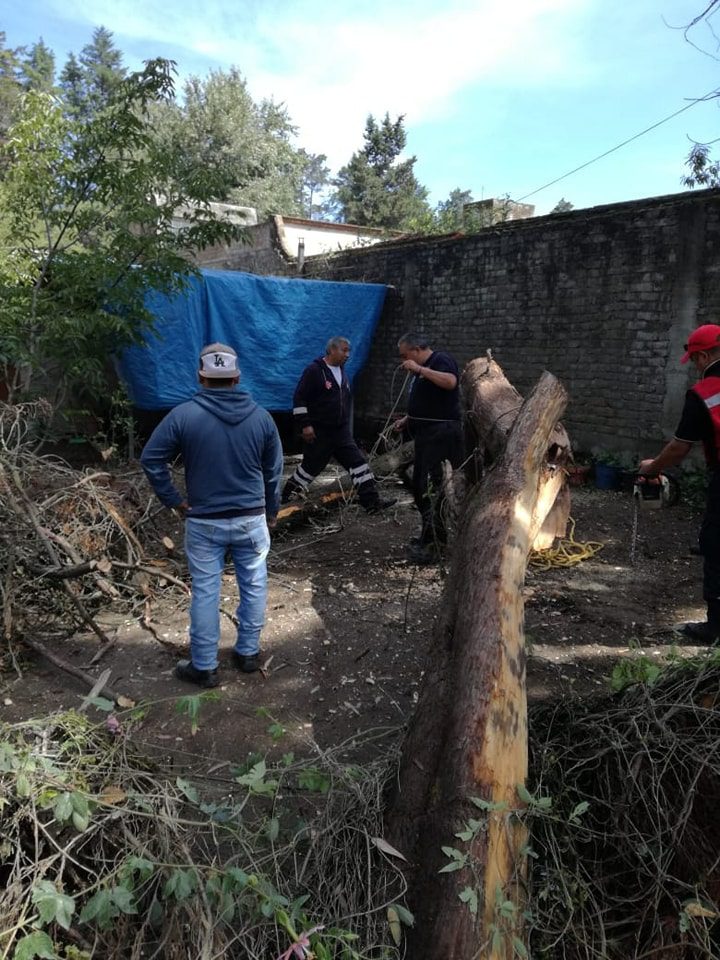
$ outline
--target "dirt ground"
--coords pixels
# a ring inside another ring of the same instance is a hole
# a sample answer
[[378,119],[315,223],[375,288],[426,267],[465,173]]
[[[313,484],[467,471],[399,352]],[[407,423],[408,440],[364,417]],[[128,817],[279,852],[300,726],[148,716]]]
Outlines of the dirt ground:
[[[199,692],[173,677],[174,662],[187,651],[187,600],[153,609],[156,638],[135,621],[106,612],[97,618],[108,631],[117,630],[117,644],[90,673],[111,669],[111,685],[134,701],[149,704],[145,718],[135,727],[136,739],[187,769],[212,771],[241,763],[254,753],[306,750],[345,743],[350,754],[360,734],[377,729],[376,750],[406,722],[416,700],[440,604],[442,581],[437,568],[417,568],[405,560],[404,547],[417,526],[417,515],[405,488],[388,484],[386,492],[400,497],[396,509],[370,518],[352,506],[276,535],[270,559],[270,595],[262,648],[268,662],[266,674],[238,674],[229,662],[234,626],[224,617],[219,698],[202,704],[197,733],[177,710],[178,698]],[[525,586],[529,697],[555,699],[607,690],[613,663],[639,645],[648,655],[661,656],[679,643],[669,628],[678,620],[703,617],[700,559],[689,554],[700,519],[683,503],[663,511],[641,513],[635,565],[629,564],[633,508],[631,495],[584,488],[572,492],[576,541],[601,540],[604,548],[593,558],[574,567],[529,572]],[[9,722],[80,705],[87,689],[43,660],[22,656],[22,678],[10,670],[0,677],[0,717]],[[77,665],[86,665],[98,647],[95,636],[81,634],[62,642],[61,654]],[[223,608],[232,613],[237,602],[234,578],[229,568],[224,580]]]

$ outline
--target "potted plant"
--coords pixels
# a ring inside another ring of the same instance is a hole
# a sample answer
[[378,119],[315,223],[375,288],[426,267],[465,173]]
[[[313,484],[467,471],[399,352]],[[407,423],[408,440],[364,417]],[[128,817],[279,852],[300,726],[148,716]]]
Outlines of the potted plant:
[[602,452],[596,457],[595,470],[595,484],[598,489],[611,490],[619,490],[622,482],[622,465],[619,457],[609,452]]
[[584,485],[588,482],[592,468],[590,461],[581,456],[579,456],[565,466],[569,485],[575,487],[579,487]]

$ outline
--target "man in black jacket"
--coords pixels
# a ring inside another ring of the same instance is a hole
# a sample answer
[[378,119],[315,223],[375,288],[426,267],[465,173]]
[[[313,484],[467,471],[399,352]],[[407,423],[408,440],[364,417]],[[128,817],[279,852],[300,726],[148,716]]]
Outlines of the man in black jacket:
[[406,333],[399,341],[398,346],[402,369],[413,375],[410,387],[407,415],[395,423],[396,430],[407,430],[414,440],[413,491],[416,506],[421,516],[421,529],[419,535],[411,540],[408,556],[411,561],[421,564],[430,564],[438,560],[438,548],[445,544],[446,534],[442,518],[443,461],[447,460],[455,470],[461,463],[463,446],[459,393],[459,368],[454,358],[449,354],[433,350],[424,334]]
[[349,381],[343,369],[350,355],[350,341],[337,335],[329,340],[324,356],[316,359],[305,368],[295,391],[293,399],[293,413],[295,422],[301,430],[303,442],[303,459],[283,488],[282,501],[287,502],[292,496],[305,493],[312,482],[325,468],[332,457],[349,472],[360,503],[367,512],[373,513],[394,505],[397,499],[381,499],[374,476],[366,459],[354,441],[351,430],[352,401]]

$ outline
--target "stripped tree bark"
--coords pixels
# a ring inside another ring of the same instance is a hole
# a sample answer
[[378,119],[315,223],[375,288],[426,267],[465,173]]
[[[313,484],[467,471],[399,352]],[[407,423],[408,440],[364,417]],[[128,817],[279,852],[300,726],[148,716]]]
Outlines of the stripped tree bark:
[[[497,916],[497,904],[508,900],[521,904],[524,832],[519,822],[498,807],[518,808],[517,784],[524,784],[527,770],[527,723],[522,588],[528,553],[538,529],[538,502],[549,445],[566,402],[566,392],[554,377],[546,372],[520,410],[514,410],[514,422],[499,457],[465,502],[443,599],[443,615],[435,636],[434,653],[404,747],[399,778],[387,819],[387,839],[411,860],[409,907],[424,921],[411,934],[410,955],[429,960],[467,960],[477,957],[507,960],[515,954],[511,937],[520,935],[505,916]],[[467,843],[456,838],[470,820],[484,817],[469,797],[492,806],[487,815],[487,830],[475,830]],[[461,848],[464,866],[449,873],[438,873],[449,861],[441,847]],[[486,434],[489,447],[501,430],[496,422]]]

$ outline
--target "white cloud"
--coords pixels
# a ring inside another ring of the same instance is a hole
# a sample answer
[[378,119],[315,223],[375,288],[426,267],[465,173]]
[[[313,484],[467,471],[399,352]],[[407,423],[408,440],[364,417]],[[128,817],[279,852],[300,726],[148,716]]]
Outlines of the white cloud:
[[[299,130],[300,140],[310,151],[326,153],[333,167],[344,163],[361,144],[366,115],[406,114],[408,127],[454,113],[454,100],[464,91],[483,83],[513,87],[557,83],[572,77],[575,84],[585,69],[571,28],[595,0],[516,0],[506,5],[493,0],[449,0],[441,7],[439,0],[398,0],[393,5],[373,0],[362,5],[346,0],[304,0],[235,5],[228,0],[147,4],[142,0],[76,0],[72,15],[93,25],[101,23],[117,34],[120,47],[126,37],[147,43],[147,56],[154,54],[153,42],[179,47],[177,58],[183,73],[236,64],[246,77],[253,95],[271,97],[285,103]],[[480,115],[468,122],[481,122]]]

